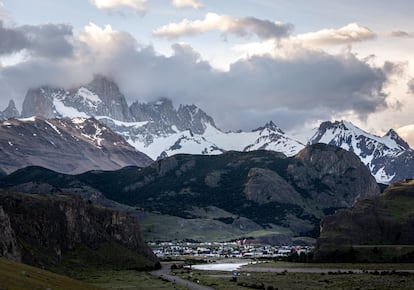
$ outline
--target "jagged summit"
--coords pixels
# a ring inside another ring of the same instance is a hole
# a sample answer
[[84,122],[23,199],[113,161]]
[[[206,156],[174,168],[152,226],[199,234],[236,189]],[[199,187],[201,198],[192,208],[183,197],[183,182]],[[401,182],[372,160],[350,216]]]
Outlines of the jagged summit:
[[285,134],[285,132],[280,128],[271,120],[263,126],[253,130],[253,132],[262,131],[266,130],[267,128],[270,131],[277,132],[281,134]]
[[10,100],[8,104],[8,105],[4,111],[0,112],[0,119],[7,120],[5,119],[15,118],[20,116],[19,112],[16,108],[16,106],[14,100]]
[[309,144],[322,143],[336,146],[352,152],[359,156],[363,162],[371,171],[376,178],[378,182],[387,183],[401,179],[412,177],[414,173],[414,153],[409,146],[394,130],[390,130],[387,134],[381,137],[371,134],[346,121],[341,121],[331,122],[327,121],[322,123],[314,135],[309,141]]
[[194,154],[219,154],[232,150],[238,151],[269,150],[281,152],[288,156],[293,156],[305,147],[304,142],[309,144],[322,143],[333,145],[355,153],[370,170],[378,182],[387,183],[397,180],[414,176],[414,153],[407,143],[393,129],[381,137],[368,133],[347,121],[323,122],[310,138],[303,138],[303,143],[280,129],[274,122],[270,121],[263,126],[249,132],[222,132],[215,124],[214,119],[196,105],[179,104],[175,107],[171,99],[161,98],[152,102],[141,102],[137,101],[128,106],[126,99],[115,82],[105,76],[95,76],[94,80],[88,84],[68,90],[57,88],[45,87],[29,90],[23,105],[22,117],[36,116],[40,115],[48,118],[59,117],[82,117],[87,118],[93,116],[119,134],[136,149],[148,155],[154,160],[181,153]]
[[179,153],[206,154],[218,154],[230,150],[247,151],[259,149],[275,150],[280,151],[290,156],[302,149],[304,145],[285,135],[283,131],[271,121],[261,128],[252,132],[225,133],[218,129],[212,117],[194,104],[190,105],[181,104],[175,107],[171,99],[164,98],[151,102],[134,102],[128,107],[126,99],[115,82],[105,76],[95,76],[94,80],[88,84],[68,90],[57,88],[45,87],[29,90],[24,101],[22,117],[43,116],[49,118],[74,117],[94,117],[121,135],[138,150],[145,153],[155,160],[160,157],[164,157]]
[[410,147],[408,143],[402,138],[398,135],[398,134],[394,129],[390,129],[384,136],[383,138],[385,138],[387,137],[394,141],[396,143],[403,148],[407,150],[411,148]]

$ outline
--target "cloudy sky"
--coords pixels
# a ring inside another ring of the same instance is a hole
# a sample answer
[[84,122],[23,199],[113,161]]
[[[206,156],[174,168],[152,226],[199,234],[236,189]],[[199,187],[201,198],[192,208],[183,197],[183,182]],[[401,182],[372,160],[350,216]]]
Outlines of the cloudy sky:
[[252,129],[272,120],[286,131],[315,127],[320,121],[342,119],[349,120],[366,130],[382,135],[391,127],[399,130],[414,146],[414,98],[414,0],[366,0],[362,1],[310,0],[91,0],[0,0],[0,107],[5,107],[12,97],[20,107],[27,88],[43,85],[63,86],[68,88],[90,81],[94,74],[104,74],[115,80],[129,101],[151,101],[163,97],[171,98],[176,106],[181,103],[198,105],[214,117],[218,126],[225,130]]

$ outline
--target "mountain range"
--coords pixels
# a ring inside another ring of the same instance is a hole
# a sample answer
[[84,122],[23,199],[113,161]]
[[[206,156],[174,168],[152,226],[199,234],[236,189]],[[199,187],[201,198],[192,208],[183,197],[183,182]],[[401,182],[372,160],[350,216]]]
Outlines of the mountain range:
[[95,169],[106,170],[113,170],[132,165],[142,167],[151,164],[152,160],[144,154],[136,150],[120,136],[103,124],[92,118],[86,119],[82,118],[68,119],[46,119],[42,117],[32,117],[23,119],[11,119],[4,121],[0,121],[0,169],[5,173],[10,173],[21,168],[32,165],[43,166],[61,172],[75,174]]
[[[162,98],[155,102],[141,103],[137,101],[128,106],[126,99],[115,82],[104,76],[96,76],[92,82],[76,88],[69,89],[46,87],[32,89],[27,92],[22,109],[21,117],[43,116],[45,118],[94,118],[124,138],[131,146],[155,160],[179,153],[213,155],[233,150],[238,151],[268,150],[281,152],[288,156],[294,156],[308,144],[324,143],[340,147],[357,154],[375,177],[379,183],[388,183],[414,176],[414,152],[404,140],[392,129],[381,138],[360,129],[349,122],[324,122],[316,129],[308,133],[307,142],[300,142],[291,134],[286,133],[271,121],[261,127],[249,132],[224,132],[217,127],[212,117],[195,105],[180,105],[176,109],[170,99]],[[8,108],[0,114],[0,117],[14,117],[19,114],[11,101]]]
[[[309,145],[293,157],[287,157],[282,153],[264,150],[245,152],[229,151],[215,156],[179,154],[161,159],[144,168],[128,167],[115,171],[92,171],[77,175],[66,175],[38,167],[26,167],[0,179],[0,187],[19,192],[38,192],[56,194],[76,194],[92,202],[123,209],[128,206],[134,210],[127,209],[132,215],[138,215],[146,239],[151,240],[193,239],[202,241],[229,240],[241,237],[270,238],[274,243],[292,241],[292,237],[317,237],[319,230],[319,223],[322,218],[339,208],[350,207],[356,199],[379,194],[379,188],[374,178],[356,155],[337,147],[323,144]],[[120,204],[127,205],[120,208]]]

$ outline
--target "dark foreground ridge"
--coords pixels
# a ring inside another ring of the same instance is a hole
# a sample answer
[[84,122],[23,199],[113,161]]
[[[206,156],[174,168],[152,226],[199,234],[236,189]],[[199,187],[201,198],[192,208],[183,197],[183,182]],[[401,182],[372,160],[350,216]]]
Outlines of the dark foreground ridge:
[[414,180],[405,180],[390,185],[383,194],[366,199],[359,200],[352,208],[338,211],[335,215],[326,217],[321,224],[321,235],[318,240],[315,255],[315,259],[319,261],[346,262],[414,262]]
[[177,155],[160,160],[145,168],[128,167],[117,171],[93,171],[74,176],[59,174],[52,171],[36,167],[25,168],[1,179],[0,187],[11,187],[16,191],[54,193],[76,193],[84,196],[101,196],[134,207],[136,213],[141,213],[140,221],[144,226],[145,237],[154,240],[191,239],[201,241],[228,240],[241,237],[258,237],[268,243],[277,244],[287,244],[292,243],[291,237],[311,237],[316,238],[319,234],[319,223],[322,218],[338,208],[351,207],[357,198],[379,194],[379,188],[368,170],[355,154],[336,147],[323,144],[316,144],[307,147],[293,157],[287,157],[280,153],[268,151],[230,152],[214,156],[192,155]]
[[59,195],[23,194],[4,191],[0,191],[0,256],[16,261],[60,272],[70,271],[70,269],[89,268],[134,269],[140,270],[157,268],[159,264],[158,259],[144,241],[143,237],[136,219],[123,213],[90,204],[77,196]]

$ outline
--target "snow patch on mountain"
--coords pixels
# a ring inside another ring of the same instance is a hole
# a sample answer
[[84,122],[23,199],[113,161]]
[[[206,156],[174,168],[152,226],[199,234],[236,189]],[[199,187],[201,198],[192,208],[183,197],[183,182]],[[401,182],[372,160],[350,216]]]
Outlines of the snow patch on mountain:
[[[411,158],[410,157],[414,152],[410,149],[408,145],[394,130],[390,130],[387,134],[381,137],[371,134],[357,127],[350,122],[342,121],[338,122],[323,122],[316,133],[309,139],[309,144],[322,143],[333,145],[355,153],[370,170],[378,182],[386,184],[405,175],[396,174],[399,169],[395,166],[397,160],[406,165]],[[401,155],[403,155],[409,154],[408,158]]]
[[60,99],[55,96],[53,99],[54,111],[55,115],[60,117],[73,118],[81,117],[86,118],[90,117],[90,116],[83,112],[78,111],[78,110],[73,107],[67,106],[63,103],[61,99]]

